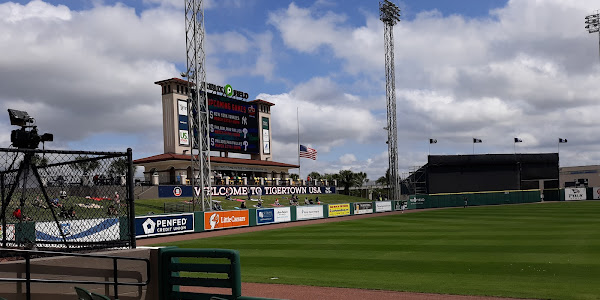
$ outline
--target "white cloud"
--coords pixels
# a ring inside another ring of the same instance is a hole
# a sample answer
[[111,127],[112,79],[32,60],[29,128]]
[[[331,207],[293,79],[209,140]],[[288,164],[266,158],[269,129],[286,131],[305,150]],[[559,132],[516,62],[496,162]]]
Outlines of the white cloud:
[[23,6],[15,3],[6,3],[0,7],[0,15],[4,20],[4,22],[11,23],[18,23],[33,19],[44,22],[59,21],[63,21],[70,20],[72,16],[69,8],[63,5],[59,5],[55,6],[47,4],[39,0],[34,0]]
[[[595,129],[600,123],[595,116],[600,77],[597,39],[584,30],[583,18],[596,3],[592,1],[521,1],[514,1],[486,16],[473,19],[458,15],[444,16],[437,11],[421,12],[413,19],[402,21],[394,27],[400,168],[404,171],[425,162],[429,151],[436,154],[464,154],[473,151],[470,139],[476,135],[486,140],[474,150],[483,152],[510,153],[516,150],[534,152],[557,151],[557,137],[569,138],[570,143],[561,146],[561,164],[595,163],[600,145],[595,138]],[[35,1],[26,4],[0,3],[0,107],[28,110],[37,120],[42,132],[54,132],[57,145],[80,145],[104,135],[150,136],[155,143],[135,142],[139,152],[161,149],[161,108],[158,87],[153,82],[178,75],[184,60],[183,2],[170,0],[144,0],[145,7],[134,9],[123,4],[107,5],[97,1],[89,10],[74,11],[64,6]],[[302,160],[303,167],[335,173],[343,168],[367,172],[372,178],[383,175],[387,166],[385,126],[386,122],[384,79],[383,26],[375,10],[363,13],[364,19],[349,18],[346,12],[353,7],[336,6],[326,1],[318,1],[307,7],[293,3],[284,9],[270,12],[267,19],[242,29],[223,26],[221,32],[207,32],[207,81],[224,82],[233,77],[248,77],[249,84],[267,83],[258,98],[273,102],[273,150],[278,160],[297,164],[297,131],[296,112],[299,107],[301,142],[319,149],[319,161]],[[231,0],[227,2],[207,1],[204,8],[210,13],[228,7],[235,9],[254,6],[250,1]],[[0,122],[0,145],[8,145],[10,127],[3,118]],[[293,65],[296,59],[301,63],[316,61],[327,65]],[[429,137],[438,138],[438,144],[431,146],[426,142]],[[518,135],[524,142],[515,146],[511,141]],[[105,143],[118,149],[120,141]],[[276,86],[280,81],[288,88]]]
[[[593,1],[549,1],[509,1],[505,7],[493,11],[489,16],[471,19],[458,15],[444,16],[437,11],[421,12],[413,20],[403,20],[394,27],[396,69],[396,87],[400,152],[408,151],[412,159],[423,162],[427,152],[425,141],[430,137],[438,138],[439,144],[434,147],[448,154],[471,153],[470,137],[484,137],[486,142],[478,148],[482,151],[509,153],[515,150],[511,141],[516,133],[524,137],[524,143],[517,145],[524,150],[532,152],[556,151],[557,136],[568,136],[597,145],[597,141],[590,140],[596,126],[597,96],[600,92],[600,69],[597,62],[597,41],[585,32],[583,18],[593,6]],[[297,52],[312,55],[331,54],[341,62],[343,70],[358,81],[376,82],[383,90],[383,26],[375,14],[365,16],[366,25],[356,25],[343,15],[292,4],[285,9],[272,13],[268,21],[279,31],[286,46]],[[308,101],[322,102],[334,99],[336,104],[345,101],[339,94],[333,97],[327,79],[317,77],[297,86],[291,94],[301,92]],[[385,115],[371,109],[369,113],[385,119]],[[577,157],[565,153],[565,157]]]
[[350,153],[347,153],[343,155],[339,158],[340,163],[345,164],[350,164],[356,162],[356,160],[357,160],[355,155]]

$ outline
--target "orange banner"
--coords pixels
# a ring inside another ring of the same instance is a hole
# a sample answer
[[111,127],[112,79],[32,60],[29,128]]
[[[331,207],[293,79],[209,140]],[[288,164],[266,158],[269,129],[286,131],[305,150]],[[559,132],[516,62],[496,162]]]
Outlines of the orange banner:
[[204,230],[212,230],[216,229],[236,227],[249,226],[249,210],[240,210],[238,211],[222,211],[204,212]]

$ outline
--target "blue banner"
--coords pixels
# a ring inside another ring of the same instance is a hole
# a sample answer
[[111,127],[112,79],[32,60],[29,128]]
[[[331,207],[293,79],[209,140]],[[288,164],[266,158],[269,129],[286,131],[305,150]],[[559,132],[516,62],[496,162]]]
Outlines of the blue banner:
[[184,233],[194,231],[194,215],[190,213],[191,214],[162,215],[137,217],[135,219],[135,230],[137,238]]
[[274,223],[275,221],[274,209],[273,208],[270,208],[266,209],[258,209],[256,210],[257,218],[257,224],[261,224]]
[[188,130],[189,128],[188,120],[188,116],[186,115],[179,115],[179,130]]
[[[335,186],[318,187],[314,186],[212,186],[212,196],[224,196],[228,194],[231,196],[240,197],[247,197],[249,190],[255,198],[259,193],[262,195],[289,195],[294,194],[298,195],[305,194],[335,194],[336,190]],[[193,190],[192,186],[158,186],[158,197],[163,198],[184,197],[189,198],[193,197]],[[198,190],[195,194],[199,194]]]

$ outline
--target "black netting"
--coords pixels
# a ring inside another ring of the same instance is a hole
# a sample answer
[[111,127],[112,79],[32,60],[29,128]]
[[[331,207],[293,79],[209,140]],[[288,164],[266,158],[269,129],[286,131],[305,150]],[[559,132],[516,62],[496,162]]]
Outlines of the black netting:
[[122,247],[129,247],[133,244],[130,232],[130,211],[129,206],[132,198],[129,194],[131,160],[129,153],[35,150],[9,149],[0,149],[0,191],[2,207],[0,216],[1,226],[0,237],[3,247],[81,249],[96,249]]

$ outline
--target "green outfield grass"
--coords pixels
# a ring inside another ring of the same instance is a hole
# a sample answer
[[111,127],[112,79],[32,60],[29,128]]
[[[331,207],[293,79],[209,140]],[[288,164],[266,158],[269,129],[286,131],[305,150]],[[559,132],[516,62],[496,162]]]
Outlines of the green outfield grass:
[[225,248],[240,250],[243,281],[406,291],[419,292],[547,299],[600,299],[600,201],[586,201],[445,209],[297,227],[210,238],[168,244],[188,248]]
[[[190,198],[161,198],[157,199],[136,199],[135,202],[136,215],[146,215],[151,213],[158,214],[163,213],[163,203],[181,203],[192,200]],[[328,204],[337,203],[345,203],[371,201],[367,199],[358,197],[335,194],[302,194],[298,196],[301,205],[303,205],[305,198],[313,199],[313,202],[318,195],[320,201]],[[267,196],[262,196],[263,202],[263,207],[273,207],[271,206],[277,198],[283,206],[289,206],[289,198],[292,195],[269,195]],[[232,210],[240,207],[241,202],[225,200],[225,197],[218,196],[220,197],[213,197],[213,200],[221,201],[220,203],[224,210]],[[249,209],[258,202],[251,201],[246,202]],[[248,196],[232,196],[233,199],[241,199],[246,200]],[[257,196],[253,196],[254,200],[259,198]],[[196,209],[201,211],[201,208]]]

